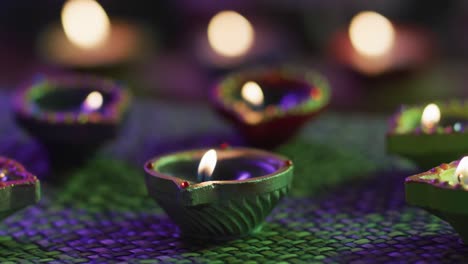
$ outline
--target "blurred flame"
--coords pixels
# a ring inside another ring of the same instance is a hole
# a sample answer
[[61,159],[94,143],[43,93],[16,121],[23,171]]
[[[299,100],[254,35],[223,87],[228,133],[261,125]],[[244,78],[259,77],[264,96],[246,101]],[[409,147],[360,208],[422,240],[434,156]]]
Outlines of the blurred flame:
[[468,157],[466,156],[464,157],[463,157],[459,163],[455,172],[456,177],[457,177],[459,182],[466,182],[462,179],[468,177]]
[[209,149],[203,156],[199,164],[198,169],[198,175],[203,175],[206,177],[211,177],[215,168],[217,161],[217,154],[215,150],[213,149]]
[[87,96],[83,103],[83,108],[88,111],[93,111],[97,110],[102,106],[103,102],[103,97],[100,92],[94,91],[93,91]]
[[366,56],[377,57],[386,54],[393,47],[395,40],[395,31],[391,22],[385,17],[375,12],[369,11],[365,11],[357,14],[351,21],[349,28],[349,34],[352,45],[359,53]]
[[244,84],[241,91],[241,94],[244,100],[256,106],[262,105],[264,100],[264,96],[261,88],[257,83],[253,81],[249,81]]
[[438,122],[440,121],[441,115],[439,107],[435,104],[428,104],[424,109],[421,120],[421,124],[426,128],[432,128],[437,125]]
[[68,0],[63,6],[61,14],[61,19],[63,28],[68,39],[74,44],[82,48],[90,49],[98,46],[105,42],[109,35],[110,31],[110,21],[105,11],[100,4],[93,0]]
[[250,22],[245,17],[234,11],[221,11],[210,20],[207,31],[209,44],[214,50],[221,55],[229,57],[237,57],[245,54],[253,44],[254,36],[254,30]]
[[0,169],[0,181],[4,182],[7,181],[8,181],[7,172],[7,170],[6,169],[2,169],[1,171]]

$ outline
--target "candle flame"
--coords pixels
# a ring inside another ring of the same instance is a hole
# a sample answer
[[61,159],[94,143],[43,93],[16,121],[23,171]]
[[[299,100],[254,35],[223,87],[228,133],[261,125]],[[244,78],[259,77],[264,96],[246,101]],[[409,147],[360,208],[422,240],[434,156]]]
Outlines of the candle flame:
[[219,54],[228,57],[238,57],[245,54],[249,50],[253,43],[254,37],[254,30],[252,25],[245,17],[234,11],[221,11],[210,20],[207,31],[210,46]]
[[435,104],[429,104],[424,108],[421,120],[421,123],[424,128],[432,128],[437,125],[438,122],[440,121],[441,115],[439,107]]
[[376,57],[384,55],[393,47],[395,40],[395,30],[391,22],[385,17],[375,12],[369,11],[365,11],[357,14],[351,21],[349,28],[349,34],[352,45],[356,51],[365,56]]
[[62,9],[61,16],[62,26],[67,37],[71,42],[79,47],[87,49],[95,48],[105,42],[109,35],[110,31],[110,21],[105,11],[100,4],[93,0],[68,0],[64,5]]
[[459,182],[461,183],[465,183],[464,178],[468,177],[468,156],[464,156],[460,161],[455,172],[456,177],[457,177]]
[[244,84],[242,88],[241,93],[242,96],[245,100],[253,105],[258,106],[263,104],[264,99],[264,95],[261,88],[256,82],[250,81]]
[[4,182],[8,181],[7,172],[7,170],[6,169],[2,169],[1,171],[0,169],[0,181]]
[[83,103],[83,108],[88,111],[95,111],[99,109],[102,106],[103,102],[103,97],[100,92],[94,91],[93,91],[87,96]]
[[199,164],[198,169],[198,175],[202,175],[205,177],[211,177],[215,168],[217,161],[217,154],[215,150],[213,149],[209,149],[203,156]]

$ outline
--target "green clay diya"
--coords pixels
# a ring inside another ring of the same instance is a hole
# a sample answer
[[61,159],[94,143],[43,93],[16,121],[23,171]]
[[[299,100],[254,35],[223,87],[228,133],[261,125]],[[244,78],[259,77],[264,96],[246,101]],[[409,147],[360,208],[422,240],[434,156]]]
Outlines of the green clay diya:
[[420,106],[408,107],[404,107],[390,119],[390,126],[387,135],[387,151],[410,159],[417,163],[421,168],[428,169],[440,163],[440,161],[447,161],[455,160],[468,153],[468,128],[466,127],[468,119],[468,104],[461,101],[452,101],[447,103],[428,104],[425,108]]
[[465,202],[468,198],[468,156],[461,160],[454,161],[448,164],[443,164],[428,171],[423,173],[406,178],[405,187],[406,200],[408,204],[424,208],[425,209],[447,222],[456,230],[463,240],[465,244],[468,243],[468,207],[466,207]]
[[173,221],[178,225],[184,236],[204,239],[223,240],[242,236],[259,231],[266,217],[281,199],[286,195],[290,188],[293,175],[293,164],[289,159],[264,151],[247,148],[225,148],[213,150],[202,149],[180,152],[153,158],[146,163],[145,168],[147,173],[146,181],[148,192],[166,212]]
[[278,146],[294,136],[305,123],[317,115],[328,105],[330,98],[330,89],[327,81],[323,76],[312,70],[302,68],[283,66],[284,67],[254,69],[233,74],[224,79],[216,85],[212,91],[212,101],[217,111],[234,124],[250,145],[267,148]]
[[13,108],[17,123],[31,135],[43,144],[47,150],[53,167],[66,167],[77,164],[91,156],[102,144],[115,137],[128,109],[130,97],[129,93],[119,84],[113,81],[86,75],[39,76],[31,82],[20,88],[13,100]]
[[38,179],[30,173],[19,163],[13,160],[4,157],[0,157],[0,218],[4,218],[14,213],[15,212],[38,202],[40,198],[40,184]]

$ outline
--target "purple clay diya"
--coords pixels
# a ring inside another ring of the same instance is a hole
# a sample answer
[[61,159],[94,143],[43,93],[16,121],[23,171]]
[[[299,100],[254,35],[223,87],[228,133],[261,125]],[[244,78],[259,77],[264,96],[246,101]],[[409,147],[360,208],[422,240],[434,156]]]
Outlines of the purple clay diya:
[[17,123],[44,145],[48,152],[52,167],[66,168],[72,165],[77,165],[93,154],[104,143],[115,137],[128,109],[130,98],[129,93],[118,84],[112,81],[84,75],[63,75],[54,77],[50,76],[37,78],[20,89],[14,98],[14,112]]
[[146,182],[149,193],[166,212],[173,221],[178,225],[184,236],[213,240],[225,240],[247,235],[259,231],[266,217],[289,190],[293,175],[293,164],[289,159],[265,151],[247,148],[225,148],[221,149],[204,149],[185,151],[153,158],[146,163],[145,168],[147,173]]
[[40,200],[40,182],[35,176],[30,173],[19,163],[13,160],[0,156],[0,218],[4,218],[17,211],[36,203]]
[[417,163],[422,168],[427,169],[443,161],[449,161],[454,160],[468,153],[468,131],[466,127],[468,118],[468,105],[461,101],[455,100],[447,103],[430,104],[425,107],[418,106],[410,107],[402,107],[390,120],[390,126],[387,136],[387,151],[410,159]]
[[327,82],[324,77],[314,71],[290,67],[279,67],[279,68],[251,70],[230,75],[215,86],[212,93],[212,101],[217,111],[234,124],[250,145],[266,148],[270,148],[280,145],[295,135],[306,122],[320,113],[328,104],[330,97],[330,90]]
[[468,157],[464,157],[463,159],[452,162],[448,164],[443,164],[426,172],[406,178],[405,185],[406,200],[408,204],[417,206],[425,209],[449,223],[458,233],[461,237],[465,244],[468,243],[468,209],[465,202],[468,201]]

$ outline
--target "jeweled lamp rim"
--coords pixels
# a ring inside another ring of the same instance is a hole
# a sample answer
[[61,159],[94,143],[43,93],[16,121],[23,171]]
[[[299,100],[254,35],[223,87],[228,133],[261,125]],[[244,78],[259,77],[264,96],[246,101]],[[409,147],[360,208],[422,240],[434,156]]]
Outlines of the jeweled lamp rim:
[[244,120],[241,114],[240,114],[223,100],[221,93],[222,90],[235,86],[240,88],[241,87],[240,83],[247,80],[254,81],[260,77],[265,76],[272,72],[277,72],[285,79],[302,81],[307,84],[311,92],[313,89],[317,89],[321,92],[321,97],[315,105],[309,107],[307,104],[315,100],[311,96],[303,102],[285,111],[276,111],[272,114],[264,115],[262,120],[254,125],[265,123],[288,116],[306,116],[318,113],[329,105],[331,97],[331,89],[328,80],[316,70],[307,67],[292,65],[280,65],[278,66],[272,66],[256,67],[232,73],[221,80],[212,87],[211,92],[211,100],[214,105],[234,115],[238,119],[247,124]]
[[[108,79],[86,74],[61,74],[59,75],[37,75],[36,77],[20,86],[18,90],[13,97],[13,109],[16,114],[23,117],[47,123],[69,125],[87,123],[82,120],[87,120],[91,123],[111,124],[120,122],[128,108],[130,103],[131,97],[130,93],[122,85],[115,81]],[[32,92],[44,89],[56,89],[59,84],[62,90],[65,87],[71,87],[71,89],[78,89],[82,86],[92,91],[96,91],[109,94],[113,97],[112,101],[103,106],[105,109],[110,111],[110,114],[104,114],[98,111],[89,113],[80,111],[76,112],[70,111],[52,111],[38,108],[33,102],[35,99],[30,96]],[[62,118],[57,117],[62,114]]]
[[[216,151],[222,152],[229,151],[238,152],[240,156],[244,152],[256,154],[260,156],[271,157],[283,162],[283,165],[278,169],[271,173],[256,177],[240,180],[212,180],[191,184],[190,184],[188,188],[194,189],[205,186],[215,184],[228,184],[253,183],[277,176],[292,170],[293,168],[293,164],[291,160],[281,155],[275,154],[270,152],[252,148],[239,147],[227,148],[229,149],[219,148],[215,148]],[[174,182],[178,186],[185,180],[178,177],[169,175],[156,170],[159,166],[155,163],[163,161],[171,157],[189,156],[199,159],[211,148],[199,148],[201,149],[196,149],[184,151],[180,151],[159,155],[148,160],[145,164],[144,169],[149,175]]]

